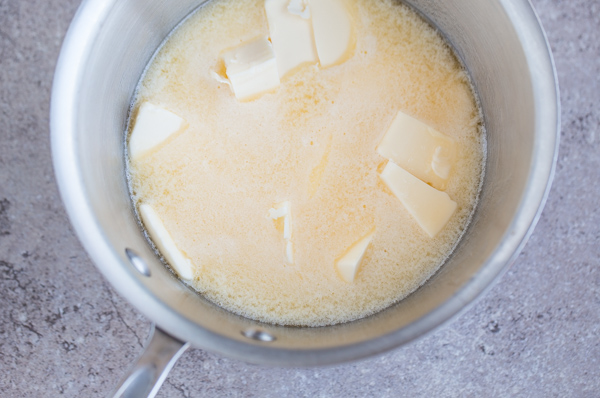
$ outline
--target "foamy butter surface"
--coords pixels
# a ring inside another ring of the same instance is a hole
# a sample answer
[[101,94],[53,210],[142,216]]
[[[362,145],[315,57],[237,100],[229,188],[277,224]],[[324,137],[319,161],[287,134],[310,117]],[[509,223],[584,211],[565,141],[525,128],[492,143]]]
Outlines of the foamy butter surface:
[[[196,269],[192,286],[212,301],[229,310],[247,317],[277,324],[321,326],[353,320],[377,312],[413,292],[439,268],[459,238],[474,207],[481,178],[484,146],[480,114],[465,72],[439,34],[411,10],[392,1],[357,1],[351,6],[357,37],[354,55],[344,64],[321,70],[316,66],[306,66],[284,80],[278,90],[250,102],[238,102],[228,86],[210,77],[222,51],[268,33],[263,0],[215,0],[199,10],[178,29],[160,51],[141,82],[133,113],[146,100],[171,110],[188,121],[190,127],[154,151],[129,165],[133,201],[152,205],[182,252],[191,259]],[[377,175],[386,160],[376,153],[376,147],[399,109],[414,116],[458,141],[459,155],[445,190],[459,206],[448,224],[435,238],[429,238]],[[375,226],[376,232],[353,283],[345,283],[337,274],[334,261]],[[294,265],[285,264],[285,241],[268,214],[269,209],[283,201],[291,201],[293,216]]]

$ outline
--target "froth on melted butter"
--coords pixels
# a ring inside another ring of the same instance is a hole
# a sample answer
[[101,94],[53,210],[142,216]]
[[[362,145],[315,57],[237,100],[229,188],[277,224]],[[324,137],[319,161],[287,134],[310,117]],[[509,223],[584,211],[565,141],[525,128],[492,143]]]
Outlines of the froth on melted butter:
[[[130,165],[131,188],[136,202],[150,203],[161,215],[175,242],[201,270],[190,284],[202,294],[224,308],[247,317],[277,324],[318,326],[349,321],[375,313],[410,294],[438,269],[460,236],[473,209],[482,173],[483,147],[480,114],[464,70],[439,34],[408,8],[390,0],[378,1],[357,0],[353,18],[356,40],[353,56],[340,65],[325,69],[309,64],[286,79],[277,91],[245,104],[236,101],[228,87],[214,80],[210,74],[222,50],[269,33],[262,0],[218,0],[204,6],[175,32],[156,58],[141,83],[136,104],[152,100],[167,106],[187,121],[190,126],[167,145]],[[374,150],[399,109],[415,116],[454,139],[459,149],[445,192],[457,203],[457,210],[444,229],[433,239],[426,235],[376,174],[385,160]],[[335,258],[364,234],[364,226],[375,226],[377,233],[362,260],[358,277],[350,285],[336,275]],[[294,210],[293,243],[294,265],[288,265],[282,252],[282,236],[266,213],[276,202],[291,201]]]

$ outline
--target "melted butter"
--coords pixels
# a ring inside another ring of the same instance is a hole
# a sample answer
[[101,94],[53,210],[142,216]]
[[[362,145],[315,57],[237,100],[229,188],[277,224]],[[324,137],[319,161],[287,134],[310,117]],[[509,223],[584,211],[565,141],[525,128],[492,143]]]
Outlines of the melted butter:
[[[262,0],[219,0],[202,7],[171,36],[141,81],[135,108],[145,100],[167,107],[188,121],[189,127],[167,145],[129,166],[133,201],[153,205],[176,243],[198,268],[197,277],[189,283],[204,296],[230,311],[255,319],[276,324],[317,326],[350,321],[376,312],[411,294],[439,268],[463,232],[475,203],[481,178],[484,146],[480,127],[481,117],[465,72],[439,34],[408,7],[389,1],[357,0],[353,6],[356,40],[354,55],[341,65],[321,70],[315,66],[302,67],[284,80],[278,90],[246,103],[237,101],[229,88],[210,77],[222,51],[269,33]],[[457,141],[458,156],[445,191],[459,206],[446,227],[434,238],[429,238],[376,175],[386,161],[374,150],[399,109],[411,114]],[[373,228],[377,229],[353,283],[345,283],[336,273],[335,260]],[[291,201],[293,214],[294,265],[285,264],[285,240],[268,215],[269,208],[283,201]]]

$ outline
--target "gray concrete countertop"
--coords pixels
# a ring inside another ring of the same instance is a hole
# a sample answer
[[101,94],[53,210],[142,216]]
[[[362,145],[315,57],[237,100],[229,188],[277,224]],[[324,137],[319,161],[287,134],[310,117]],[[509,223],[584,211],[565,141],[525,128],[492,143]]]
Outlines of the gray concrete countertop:
[[[299,396],[346,397],[361,396],[492,397],[600,397],[600,145],[600,0],[533,0],[553,49],[560,81],[562,102],[562,135],[557,171],[551,194],[535,233],[510,271],[489,292],[454,320],[414,343],[370,360],[335,367],[314,369],[277,369],[250,365],[193,349],[184,354],[159,392],[159,397],[264,397]],[[67,396],[105,396],[141,350],[151,324],[115,293],[89,260],[70,227],[54,181],[49,145],[48,116],[52,75],[63,36],[79,2],[75,0],[0,0],[0,395],[8,397]]]

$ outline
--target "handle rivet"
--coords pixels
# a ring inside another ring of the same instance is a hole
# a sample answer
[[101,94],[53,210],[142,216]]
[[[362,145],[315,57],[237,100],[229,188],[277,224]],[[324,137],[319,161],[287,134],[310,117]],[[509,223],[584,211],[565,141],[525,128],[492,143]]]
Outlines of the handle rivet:
[[125,248],[125,252],[134,268],[143,275],[147,277],[151,277],[151,271],[146,263],[136,252],[129,248]]
[[276,340],[276,337],[270,334],[269,333],[259,329],[247,329],[243,331],[242,330],[242,335],[250,339],[251,339],[263,342],[272,342]]

